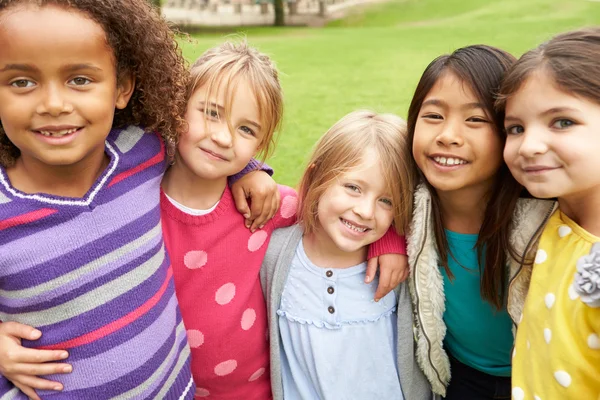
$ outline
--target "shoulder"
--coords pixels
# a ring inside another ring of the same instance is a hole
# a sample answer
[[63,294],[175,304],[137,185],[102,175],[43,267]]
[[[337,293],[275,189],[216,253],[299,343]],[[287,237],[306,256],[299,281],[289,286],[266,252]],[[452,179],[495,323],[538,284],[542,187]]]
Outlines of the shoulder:
[[296,224],[285,228],[277,229],[273,232],[270,243],[271,244],[275,245],[273,246],[282,245],[290,240],[294,237],[301,238],[303,231],[300,225]]
[[296,190],[290,187],[283,185],[278,184],[277,186],[280,194],[282,197],[283,198],[285,196],[290,196],[297,197],[297,193]]
[[518,199],[513,216],[513,234],[518,234],[522,236],[529,237],[533,236],[542,224],[549,219],[550,215],[557,209],[557,202],[553,200],[527,199]]
[[267,252],[265,256],[265,260],[272,258],[277,259],[280,254],[287,251],[292,248],[295,249],[302,237],[303,230],[298,223],[284,228],[274,230],[271,236]]
[[106,141],[109,145],[123,157],[143,159],[151,159],[160,154],[164,157],[165,150],[163,141],[161,137],[158,133],[145,131],[141,126],[131,125],[121,128],[116,128],[112,129]]

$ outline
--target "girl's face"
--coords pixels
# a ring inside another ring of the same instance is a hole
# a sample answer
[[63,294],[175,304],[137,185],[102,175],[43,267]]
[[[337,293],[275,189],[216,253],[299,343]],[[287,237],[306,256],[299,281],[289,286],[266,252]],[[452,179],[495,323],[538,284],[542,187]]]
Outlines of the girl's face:
[[370,149],[365,152],[362,162],[348,172],[339,176],[327,189],[320,198],[317,209],[317,227],[315,231],[321,244],[331,249],[332,254],[341,252],[350,253],[362,251],[364,247],[376,241],[384,235],[390,227],[394,217],[391,194],[385,182],[383,171],[375,151]]
[[[178,146],[178,159],[183,165],[197,176],[206,179],[218,179],[233,175],[241,171],[256,154],[264,136],[260,121],[260,115],[256,97],[246,79],[240,79],[235,87],[234,92],[230,94],[231,108],[231,115],[226,115],[225,103],[227,95],[225,85],[221,85],[217,92],[208,97],[207,105],[207,86],[199,87],[192,95],[187,106],[186,117],[189,127],[188,131],[181,137]],[[231,122],[231,129],[226,119]]]
[[427,180],[440,194],[461,191],[468,189],[481,189],[487,192],[493,183],[496,174],[502,163],[502,142],[493,124],[484,107],[466,83],[462,81],[450,71],[441,76],[425,98],[418,114],[412,147],[414,159]]
[[552,77],[542,71],[535,71],[524,83],[519,90],[507,100],[505,124],[507,135],[504,157],[512,174],[534,196],[542,198],[580,198],[600,189],[600,104],[565,92],[556,86]]
[[21,161],[35,163],[45,166],[67,166],[78,165],[85,167],[90,163],[100,162],[104,154],[104,142],[111,129],[115,108],[125,108],[133,90],[133,80],[124,80],[123,85],[118,85],[113,53],[107,43],[103,28],[80,12],[48,5],[40,8],[32,5],[14,7],[0,15],[0,119],[8,137],[21,152]]

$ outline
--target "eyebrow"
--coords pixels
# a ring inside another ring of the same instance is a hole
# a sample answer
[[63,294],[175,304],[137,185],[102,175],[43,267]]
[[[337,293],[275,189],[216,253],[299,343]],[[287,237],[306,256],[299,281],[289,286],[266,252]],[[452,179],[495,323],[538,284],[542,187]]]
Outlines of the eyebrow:
[[83,63],[84,64],[77,64],[67,65],[61,69],[67,72],[72,72],[80,70],[84,70],[86,69],[88,70],[101,71],[102,69],[91,64],[87,64]]
[[[442,107],[447,109],[448,105],[445,101],[438,99],[433,98],[435,99],[430,99],[423,102],[421,106],[422,107],[429,105],[437,106]],[[480,109],[485,110],[485,106],[482,103],[478,102],[473,102],[462,105],[461,108],[466,110],[475,109]]]
[[35,72],[39,71],[39,69],[31,65],[27,64],[7,64],[2,69],[1,67],[0,72],[4,72],[12,70],[27,72]]
[[546,116],[559,113],[566,112],[574,112],[579,111],[573,108],[565,107],[554,107],[556,108],[552,108],[545,111],[540,114],[542,116]]
[[244,123],[245,122],[249,124],[254,125],[259,131],[263,129],[262,128],[260,124],[252,120],[246,119],[244,119]]
[[[31,72],[39,72],[38,68],[32,65],[28,64],[6,64],[0,71],[0,72],[4,72],[12,70],[16,71]],[[87,69],[97,71],[101,71],[101,69],[91,64],[87,64],[83,63],[84,64],[72,64],[61,68],[63,71],[70,72]]]
[[[263,130],[260,124],[252,120],[248,119],[244,119],[243,122],[253,125],[259,130]],[[220,112],[224,111],[224,107],[218,104],[213,102],[208,103],[210,107],[217,108],[219,112]],[[206,106],[206,102],[204,101],[199,101],[199,103],[198,104],[202,106]]]
[[[578,112],[578,110],[573,108],[567,107],[555,107],[547,110],[539,114],[542,117],[561,113],[566,112]],[[510,115],[506,115],[504,119],[506,123],[507,122],[520,122],[521,120],[517,117]]]
[[[224,107],[218,104],[213,102],[209,102],[208,105],[208,106],[213,108],[217,108],[219,112],[224,111]],[[204,101],[199,101],[198,104],[205,107],[207,103]]]

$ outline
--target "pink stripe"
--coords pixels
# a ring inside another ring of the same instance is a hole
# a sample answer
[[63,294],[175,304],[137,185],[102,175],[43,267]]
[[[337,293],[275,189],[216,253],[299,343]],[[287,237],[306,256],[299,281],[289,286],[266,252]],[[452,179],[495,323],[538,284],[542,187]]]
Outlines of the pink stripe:
[[159,153],[150,159],[143,163],[133,168],[123,172],[113,178],[113,180],[109,183],[108,188],[119,182],[139,172],[163,161],[164,159],[164,155],[165,151],[163,141],[160,141],[161,147]]
[[90,343],[107,336],[128,325],[145,314],[155,306],[166,291],[169,281],[173,274],[171,266],[170,265],[165,280],[155,295],[142,305],[135,310],[117,320],[94,331],[70,340],[46,346],[38,347],[38,349],[48,349],[50,350],[59,349],[63,350],[80,346]]
[[40,220],[44,218],[57,212],[59,210],[53,209],[44,208],[31,212],[21,215],[4,220],[0,221],[0,230],[7,229],[16,226],[26,224]]

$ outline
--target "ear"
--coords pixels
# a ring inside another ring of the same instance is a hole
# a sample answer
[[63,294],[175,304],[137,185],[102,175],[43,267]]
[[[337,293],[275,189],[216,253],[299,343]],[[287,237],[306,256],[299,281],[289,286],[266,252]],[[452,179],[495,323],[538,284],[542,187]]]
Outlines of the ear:
[[117,94],[116,98],[115,105],[117,109],[125,109],[134,91],[135,87],[135,77],[131,74],[128,73],[121,76],[117,85]]

